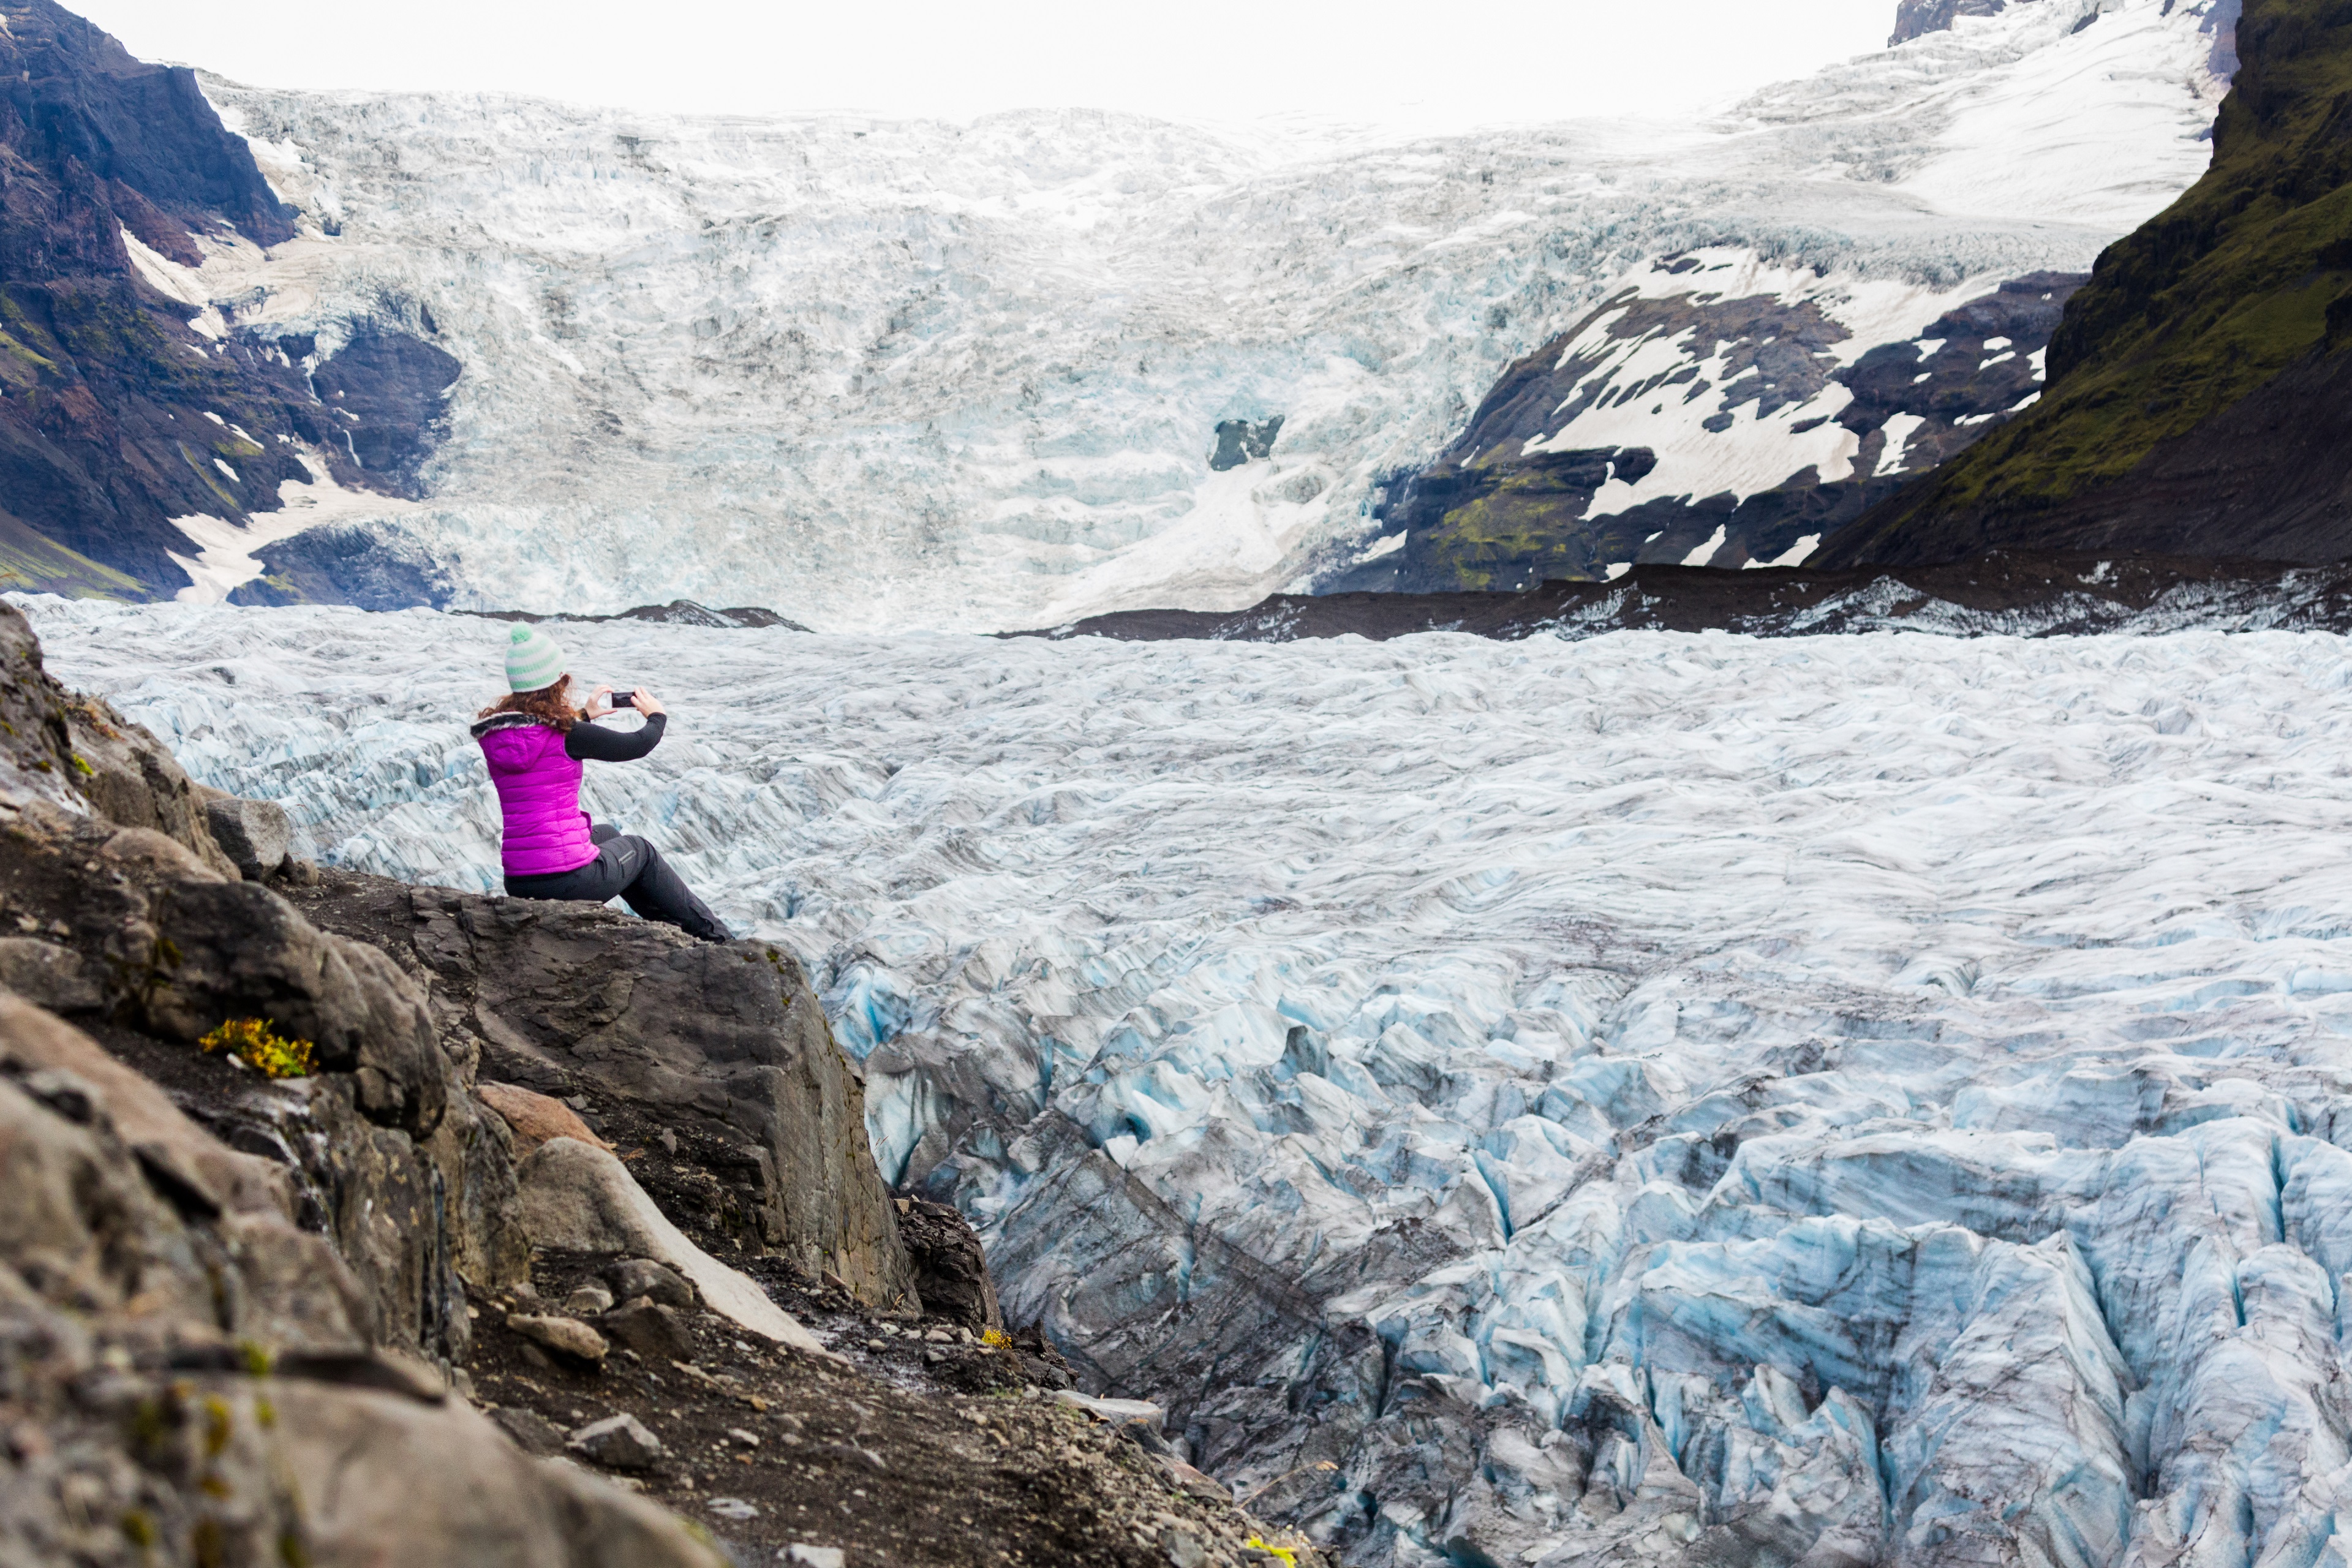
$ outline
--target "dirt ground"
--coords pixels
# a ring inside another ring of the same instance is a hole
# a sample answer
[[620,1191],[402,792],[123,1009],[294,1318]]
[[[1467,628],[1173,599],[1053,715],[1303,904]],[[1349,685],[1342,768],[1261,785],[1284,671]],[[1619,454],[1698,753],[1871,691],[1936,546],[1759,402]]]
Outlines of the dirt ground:
[[805,1321],[852,1348],[847,1364],[753,1344],[717,1317],[688,1311],[696,1355],[668,1363],[618,1349],[599,1368],[545,1352],[505,1326],[509,1310],[549,1311],[607,1260],[544,1253],[533,1260],[539,1300],[476,1299],[475,1398],[525,1444],[555,1452],[560,1435],[614,1415],[633,1415],[659,1438],[666,1454],[648,1469],[616,1477],[703,1526],[744,1563],[774,1562],[796,1544],[843,1549],[845,1564],[1120,1564],[1151,1568],[1199,1562],[1276,1564],[1279,1555],[1246,1544],[1264,1529],[1229,1503],[1188,1491],[1143,1445],[1018,1378],[1010,1351],[925,1341],[919,1326],[802,1307]]

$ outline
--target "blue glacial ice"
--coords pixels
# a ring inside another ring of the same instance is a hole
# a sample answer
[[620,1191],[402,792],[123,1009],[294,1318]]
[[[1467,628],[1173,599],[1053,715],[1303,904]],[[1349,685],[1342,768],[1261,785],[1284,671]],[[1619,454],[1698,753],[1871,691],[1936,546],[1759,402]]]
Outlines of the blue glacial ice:
[[[1199,1463],[1369,1563],[2338,1564],[2352,1480],[2343,1286],[2352,1257],[2352,666],[2337,637],[2273,633],[2036,640],[1883,635],[1775,641],[1643,633],[1503,645],[1444,636],[1268,646],[845,637],[611,626],[560,627],[582,674],[655,687],[677,717],[647,764],[591,770],[593,809],[657,837],[729,919],[802,954],[866,1078],[872,1137],[887,1173],[956,1201],[982,1228],[1011,1312],[1045,1320],[1090,1378],[1167,1403]],[[111,695],[214,784],[286,801],[315,852],[360,868],[478,888],[492,876],[495,820],[462,717],[488,695],[499,625],[436,615],[103,606],[25,600],[63,679]]]

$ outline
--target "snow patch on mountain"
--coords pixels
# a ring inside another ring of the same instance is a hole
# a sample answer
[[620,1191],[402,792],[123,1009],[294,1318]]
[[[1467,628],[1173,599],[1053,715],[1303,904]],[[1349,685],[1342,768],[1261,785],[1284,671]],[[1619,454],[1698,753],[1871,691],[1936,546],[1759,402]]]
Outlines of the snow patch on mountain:
[[[671,736],[646,764],[589,770],[592,810],[654,836],[727,916],[800,952],[865,1072],[877,1155],[982,1223],[1011,1313],[1037,1316],[1107,1382],[1166,1404],[1205,1466],[1369,1563],[1885,1561],[1924,1563],[2326,1563],[2352,1500],[2342,1280],[2352,1268],[2352,661],[2333,635],[1748,639],[1642,634],[1503,643],[1443,636],[1283,645],[856,637],[639,626],[562,626],[576,672],[664,693]],[[364,868],[482,887],[495,877],[495,806],[462,721],[497,668],[498,624],[433,615],[30,602],[53,670],[151,724],[207,783],[286,802],[317,849]]]
[[[278,93],[207,79],[206,89],[304,221],[304,236],[268,253],[208,261],[205,294],[244,332],[314,336],[325,353],[371,321],[428,338],[463,361],[446,441],[423,472],[432,504],[395,525],[450,566],[471,604],[606,611],[668,596],[769,605],[829,627],[1038,626],[1154,602],[1230,607],[1349,563],[1372,542],[1369,509],[1384,478],[1429,461],[1506,365],[1664,257],[1704,246],[1741,252],[1793,289],[1848,301],[1858,347],[1916,332],[1953,291],[2043,268],[2075,269],[2201,172],[2230,0],[2037,0],[1761,93],[1719,121],[1671,127],[1559,125],[1339,150],[1097,112],[1012,113],[961,125],[925,121],[683,120],[491,97]],[[1780,426],[1738,432],[1708,470],[1757,489],[1799,468]],[[1218,423],[1282,416],[1282,436],[1250,484],[1209,469]],[[1673,447],[1678,416],[1664,409],[1634,444]]]

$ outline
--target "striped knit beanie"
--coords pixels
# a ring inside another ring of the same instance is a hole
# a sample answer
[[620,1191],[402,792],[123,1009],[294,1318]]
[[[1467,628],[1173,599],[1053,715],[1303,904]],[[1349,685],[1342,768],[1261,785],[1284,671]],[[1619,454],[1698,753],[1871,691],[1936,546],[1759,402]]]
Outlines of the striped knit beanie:
[[528,623],[516,625],[510,632],[506,655],[506,671],[511,691],[520,693],[538,690],[551,685],[564,673],[565,657],[562,648],[551,636]]

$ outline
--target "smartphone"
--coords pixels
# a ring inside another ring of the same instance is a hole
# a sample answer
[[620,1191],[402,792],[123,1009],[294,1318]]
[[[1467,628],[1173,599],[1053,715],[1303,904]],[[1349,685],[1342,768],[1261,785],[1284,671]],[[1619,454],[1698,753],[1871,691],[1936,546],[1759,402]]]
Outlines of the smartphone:
[[609,701],[614,710],[634,708],[634,689],[614,691],[609,695]]

